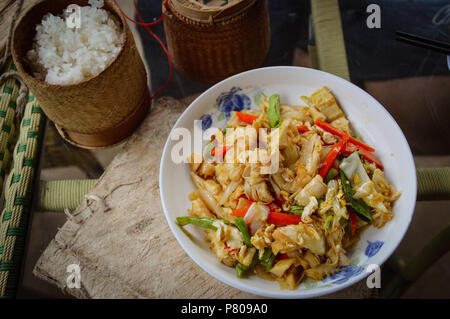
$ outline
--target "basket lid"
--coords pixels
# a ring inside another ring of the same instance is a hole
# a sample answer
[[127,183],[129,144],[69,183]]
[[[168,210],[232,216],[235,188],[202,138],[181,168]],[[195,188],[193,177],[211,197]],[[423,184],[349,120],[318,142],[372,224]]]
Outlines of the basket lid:
[[203,22],[207,22],[209,23],[231,18],[245,11],[254,4],[257,0],[168,0],[169,6],[179,14],[194,21]]

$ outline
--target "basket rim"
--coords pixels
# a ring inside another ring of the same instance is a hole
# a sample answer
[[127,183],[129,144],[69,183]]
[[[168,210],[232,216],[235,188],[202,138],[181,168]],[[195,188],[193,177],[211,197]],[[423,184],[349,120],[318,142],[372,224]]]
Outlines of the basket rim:
[[177,0],[169,0],[167,9],[163,4],[163,10],[168,10],[172,11],[175,15],[181,19],[185,20],[189,20],[195,22],[195,23],[206,24],[218,23],[235,18],[245,13],[249,8],[255,4],[259,0],[243,0],[232,5],[228,5],[224,7],[216,7],[209,10],[198,10],[193,8],[189,8],[184,6]]
[[[105,4],[102,8],[115,15],[120,21],[122,25],[123,42],[119,52],[113,60],[99,73],[80,82],[73,83],[59,84],[48,83],[47,81],[37,79],[24,68],[22,61],[25,57],[20,57],[16,51],[15,45],[16,43],[16,32],[19,27],[23,23],[24,19],[28,17],[36,7],[48,2],[52,2],[52,0],[43,0],[36,3],[26,11],[14,28],[12,36],[12,40],[11,51],[14,62],[21,75],[29,80],[46,87],[61,88],[70,88],[83,85],[100,77],[104,73],[122,56],[126,46],[129,44],[129,38],[127,30],[128,26],[126,20],[118,7],[112,1],[108,0],[104,2]],[[73,0],[66,0],[68,6],[71,4]],[[32,29],[34,30],[36,25],[34,25]]]

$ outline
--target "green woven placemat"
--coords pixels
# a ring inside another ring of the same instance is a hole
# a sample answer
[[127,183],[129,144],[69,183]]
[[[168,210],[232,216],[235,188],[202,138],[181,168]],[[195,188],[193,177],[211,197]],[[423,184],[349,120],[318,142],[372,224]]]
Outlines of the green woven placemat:
[[87,179],[85,180],[68,180],[46,181],[41,181],[40,208],[45,211],[62,211],[65,209],[73,210],[81,203],[85,196],[98,180],[92,179]]
[[311,0],[311,14],[315,43],[315,52],[312,52],[315,59],[312,61],[315,66],[321,70],[334,74],[350,81],[345,44],[343,33],[338,0],[321,0],[319,1]]
[[[11,78],[3,83],[0,87],[0,192],[2,191],[4,179],[6,172],[10,167],[12,146],[13,145],[16,137],[16,103],[20,86],[15,79]],[[5,70],[1,70],[3,73],[16,70],[15,66],[10,60]]]
[[34,96],[30,94],[21,123],[19,138],[15,146],[13,154],[13,164],[5,185],[5,197],[2,213],[0,217],[0,298],[11,298],[15,297],[27,230],[27,224],[30,211],[34,178],[39,151],[39,147],[42,137],[45,119],[44,115]]
[[417,168],[417,179],[418,183],[417,194],[417,200],[421,201],[430,200],[450,200],[450,167],[444,167],[440,168]]

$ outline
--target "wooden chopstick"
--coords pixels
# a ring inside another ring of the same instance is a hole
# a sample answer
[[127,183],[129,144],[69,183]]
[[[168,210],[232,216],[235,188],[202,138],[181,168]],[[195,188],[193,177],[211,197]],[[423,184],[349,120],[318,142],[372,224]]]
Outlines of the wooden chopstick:
[[415,35],[399,31],[396,31],[396,40],[402,42],[415,46],[424,48],[449,55],[450,55],[450,44],[446,43]]

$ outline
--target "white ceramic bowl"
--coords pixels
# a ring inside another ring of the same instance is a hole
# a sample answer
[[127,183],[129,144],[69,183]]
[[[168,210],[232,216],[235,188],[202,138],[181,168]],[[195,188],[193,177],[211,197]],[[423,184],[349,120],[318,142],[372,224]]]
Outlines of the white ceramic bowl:
[[351,123],[354,130],[368,144],[376,148],[376,154],[382,160],[388,180],[404,193],[396,202],[393,209],[394,218],[381,229],[370,227],[364,232],[358,245],[347,254],[352,264],[333,276],[319,282],[307,279],[295,290],[280,290],[278,283],[264,280],[256,276],[240,279],[236,277],[235,270],[220,263],[204,241],[204,233],[193,225],[182,228],[176,224],[176,217],[187,215],[187,209],[192,207],[187,195],[195,189],[189,176],[190,168],[187,163],[175,164],[171,158],[172,147],[180,141],[168,139],[162,155],[160,170],[160,190],[163,209],[170,227],[179,243],[193,260],[212,276],[231,286],[257,295],[282,298],[306,298],[332,293],[351,285],[366,277],[369,263],[380,265],[394,252],[407,230],[413,215],[416,197],[416,173],[412,155],[406,139],[398,125],[388,112],[370,95],[355,85],[339,77],[314,69],[295,67],[269,67],[249,71],[233,76],[215,85],[202,94],[188,107],[175,124],[174,128],[186,127],[193,135],[194,127],[194,120],[202,119],[201,125],[197,125],[197,129],[206,129],[210,126],[224,128],[229,111],[244,108],[257,108],[253,98],[263,91],[268,96],[275,93],[280,94],[282,104],[302,105],[301,95],[309,96],[316,90],[326,85],[336,97]]

